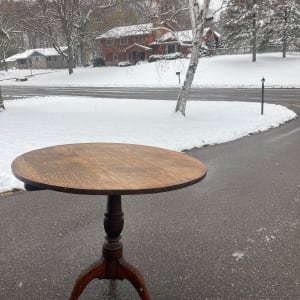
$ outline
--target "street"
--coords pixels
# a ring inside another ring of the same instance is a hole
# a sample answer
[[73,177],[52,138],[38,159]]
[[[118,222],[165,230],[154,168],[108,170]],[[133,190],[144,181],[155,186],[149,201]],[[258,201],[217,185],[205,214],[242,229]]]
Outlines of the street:
[[[47,87],[13,86],[2,86],[2,92],[5,99],[10,99],[18,97],[44,96],[59,95],[82,96],[94,97],[127,99],[176,100],[179,92],[179,88],[148,88],[106,87]],[[257,102],[261,101],[261,89],[223,88],[192,88],[189,96],[189,100],[235,101],[252,101]],[[270,89],[266,87],[265,90],[265,98],[266,102],[281,104],[289,103],[290,104],[299,104],[300,96],[300,89]]]
[[[208,173],[205,179],[192,187],[165,193],[124,197],[123,210],[126,217],[122,239],[126,259],[140,270],[144,276],[150,293],[154,300],[242,299],[300,299],[300,161],[299,157],[300,141],[300,122],[298,118],[276,128],[227,143],[192,150],[187,153],[198,158],[207,165]],[[104,238],[103,219],[106,198],[102,196],[84,196],[45,191],[18,193],[0,198],[1,233],[0,238],[0,299],[23,300],[52,299],[63,300],[68,298],[77,277],[83,269],[100,257],[102,244]],[[177,91],[170,89],[90,89],[81,93],[82,89],[50,88],[45,94],[54,95],[62,93],[103,97],[114,97],[176,100]],[[190,99],[260,101],[260,90],[242,89],[193,89]],[[266,89],[265,102],[285,105],[300,115],[300,89]],[[108,299],[108,281],[96,281],[89,285],[80,299]],[[132,286],[126,282],[117,282],[118,299],[138,299]],[[22,92],[27,95],[42,93],[41,89],[25,88],[18,92],[13,87],[3,87],[3,96],[13,98]]]

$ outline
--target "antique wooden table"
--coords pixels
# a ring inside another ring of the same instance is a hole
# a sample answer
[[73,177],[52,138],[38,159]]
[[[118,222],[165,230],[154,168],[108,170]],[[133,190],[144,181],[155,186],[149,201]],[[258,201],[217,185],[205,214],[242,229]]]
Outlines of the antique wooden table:
[[14,175],[23,182],[28,189],[46,189],[69,193],[97,195],[107,195],[107,207],[104,219],[104,227],[106,234],[106,240],[103,246],[101,259],[86,269],[78,278],[73,289],[70,300],[77,300],[90,281],[96,278],[101,279],[127,279],[134,287],[142,299],[150,299],[143,277],[135,268],[124,260],[122,252],[122,245],[120,241],[124,222],[121,201],[121,195],[154,193],[168,191],[185,187],[199,182],[206,174],[206,166],[198,160],[185,154],[160,148],[139,145],[111,143],[84,143],[61,145],[35,150],[24,154],[16,158],[12,164],[12,170]]

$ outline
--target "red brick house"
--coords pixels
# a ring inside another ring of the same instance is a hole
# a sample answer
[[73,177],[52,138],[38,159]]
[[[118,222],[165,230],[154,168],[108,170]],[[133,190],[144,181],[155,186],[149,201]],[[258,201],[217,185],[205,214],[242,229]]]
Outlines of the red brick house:
[[[154,27],[153,23],[147,23],[145,24],[133,25],[127,26],[115,27],[95,38],[99,41],[99,42],[106,65],[116,65],[121,62],[126,62],[135,63],[141,60],[147,60],[152,55],[163,55],[177,53],[180,55],[185,56],[189,53],[192,45],[192,30],[178,31],[174,31],[173,29],[165,27]],[[210,30],[206,32],[210,34]]]
[[120,62],[127,61],[135,62],[139,60],[144,60],[148,58],[153,53],[153,49],[149,45],[156,39],[158,34],[160,34],[161,30],[155,30],[152,23],[146,23],[148,24],[143,24],[127,26],[115,27],[95,38],[99,41],[106,65],[116,65]]

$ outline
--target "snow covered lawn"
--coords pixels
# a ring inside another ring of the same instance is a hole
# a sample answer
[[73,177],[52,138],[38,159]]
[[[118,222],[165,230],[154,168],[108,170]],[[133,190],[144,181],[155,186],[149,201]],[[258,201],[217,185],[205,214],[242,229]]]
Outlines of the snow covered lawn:
[[[139,65],[124,67],[98,67],[78,68],[74,69],[74,74],[69,76],[67,70],[11,70],[7,73],[2,71],[0,73],[0,85],[17,85],[65,86],[135,86],[170,87],[179,86],[177,72],[181,72],[181,83],[183,82],[185,73],[188,65],[188,59],[178,59],[176,60],[166,60],[150,63],[144,63]],[[257,62],[253,63],[251,60],[251,55],[227,55],[202,58],[199,62],[193,85],[201,87],[252,87],[260,88],[262,76],[266,79],[265,87],[296,87],[300,88],[300,53],[288,53],[287,58],[283,59],[280,53],[257,54]],[[22,82],[16,82],[15,78],[22,78],[32,74],[34,75],[43,73],[40,75],[28,77],[28,81]]]
[[215,144],[233,140],[251,133],[266,130],[295,117],[295,113],[279,105],[265,104],[265,114],[260,116],[260,103],[224,102],[220,101],[216,102],[192,101],[187,104],[187,118],[174,113],[175,101],[124,100],[112,99],[100,99],[81,97],[38,97],[29,99],[9,101],[5,103],[7,110],[0,113],[0,122],[1,134],[0,147],[1,151],[0,160],[0,192],[9,190],[13,188],[22,188],[23,184],[12,176],[10,168],[12,160],[17,156],[27,151],[56,144],[87,142],[116,142],[133,143],[157,146],[179,151],[209,144]]

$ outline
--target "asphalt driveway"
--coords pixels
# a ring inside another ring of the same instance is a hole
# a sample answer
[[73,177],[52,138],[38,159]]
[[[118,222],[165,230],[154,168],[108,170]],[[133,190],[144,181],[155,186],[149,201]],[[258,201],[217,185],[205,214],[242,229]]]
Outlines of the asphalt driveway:
[[[123,196],[123,209],[125,216],[125,224],[122,237],[125,258],[143,273],[153,300],[190,299],[300,299],[300,161],[299,157],[300,141],[300,120],[296,119],[278,128],[229,143],[188,152],[203,161],[208,167],[208,174],[202,182],[191,187],[172,192],[142,196]],[[0,300],[68,299],[74,283],[81,270],[99,258],[104,237],[103,222],[106,198],[101,196],[87,196],[66,194],[47,191],[19,193],[0,198]],[[92,281],[80,299],[108,299],[108,285],[107,281]],[[125,281],[117,283],[117,299],[138,299],[132,286]],[[294,110],[299,114],[299,106],[293,106]]]

